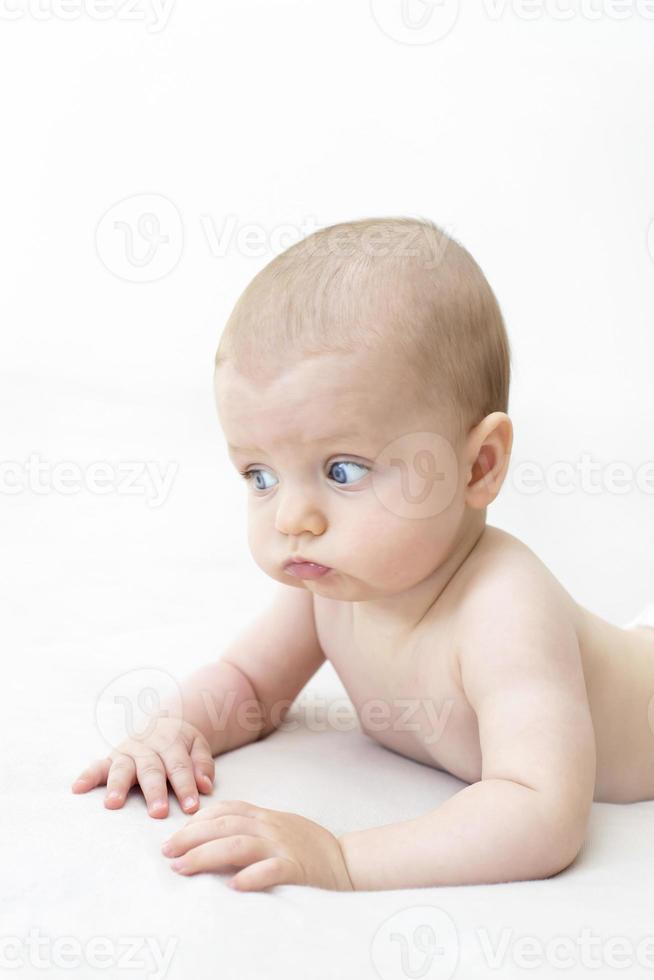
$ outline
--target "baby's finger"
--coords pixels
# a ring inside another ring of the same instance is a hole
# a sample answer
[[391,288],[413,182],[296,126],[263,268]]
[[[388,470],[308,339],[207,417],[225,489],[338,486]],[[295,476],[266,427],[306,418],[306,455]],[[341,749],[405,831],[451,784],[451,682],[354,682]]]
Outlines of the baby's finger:
[[113,760],[109,757],[92,762],[85,770],[83,770],[73,783],[71,788],[74,793],[84,793],[97,786],[106,784],[109,771]]
[[196,737],[191,747],[190,754],[193,765],[197,785],[201,792],[208,794],[212,793],[215,774],[215,764],[209,748],[204,738]]
[[169,749],[161,751],[161,756],[165,764],[167,775],[182,808],[188,813],[193,812],[199,805],[198,793],[191,759],[186,749],[182,743],[176,741]]
[[129,756],[120,752],[112,761],[106,781],[107,785],[107,793],[104,801],[105,807],[115,809],[123,806],[127,793],[136,780],[134,760]]
[[262,836],[260,825],[255,818],[232,815],[219,822],[215,820],[189,821],[186,826],[176,832],[166,841],[162,847],[163,854],[169,857],[180,856],[192,848],[212,840],[245,835],[254,836]]
[[168,801],[166,773],[162,759],[158,753],[144,746],[134,757],[136,768],[136,778],[143,792],[150,817],[161,818],[168,816]]
[[230,866],[244,867],[275,856],[277,846],[274,841],[244,834],[216,839],[197,845],[172,862],[171,868],[181,874],[193,874],[206,871],[220,871]]

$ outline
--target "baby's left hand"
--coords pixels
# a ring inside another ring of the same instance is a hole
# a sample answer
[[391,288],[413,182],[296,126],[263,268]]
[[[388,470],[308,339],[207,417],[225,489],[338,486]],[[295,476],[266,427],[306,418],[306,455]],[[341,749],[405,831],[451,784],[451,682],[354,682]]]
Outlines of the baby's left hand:
[[332,890],[353,890],[339,841],[330,831],[318,824],[294,813],[267,809],[241,801],[222,801],[198,811],[164,844],[162,851],[166,856],[179,858],[171,866],[182,874],[222,870],[226,866],[235,865],[244,868],[228,883],[238,890],[253,891],[279,884],[301,884]]

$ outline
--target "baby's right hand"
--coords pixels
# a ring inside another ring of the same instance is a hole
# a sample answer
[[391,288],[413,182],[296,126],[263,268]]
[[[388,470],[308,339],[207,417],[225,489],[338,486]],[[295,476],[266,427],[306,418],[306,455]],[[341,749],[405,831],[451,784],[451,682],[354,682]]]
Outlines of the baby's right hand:
[[75,780],[71,788],[74,793],[84,793],[97,786],[106,784],[105,807],[112,809],[121,808],[131,787],[138,782],[143,792],[150,817],[161,818],[168,815],[167,776],[183,809],[187,813],[193,813],[199,806],[198,790],[207,794],[212,792],[215,769],[210,747],[205,736],[194,726],[178,718],[162,717],[157,719],[155,732],[142,738],[129,738],[122,742],[106,757],[91,763]]

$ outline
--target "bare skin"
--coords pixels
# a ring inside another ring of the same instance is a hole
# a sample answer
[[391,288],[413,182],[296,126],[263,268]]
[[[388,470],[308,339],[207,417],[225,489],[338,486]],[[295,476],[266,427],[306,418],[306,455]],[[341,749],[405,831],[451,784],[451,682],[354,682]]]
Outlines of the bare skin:
[[[472,783],[482,779],[482,759],[476,715],[463,690],[458,653],[474,604],[473,591],[479,571],[487,579],[499,563],[515,567],[515,591],[521,590],[522,564],[526,557],[541,580],[543,595],[547,594],[561,617],[570,618],[577,634],[596,742],[597,764],[594,801],[625,804],[654,798],[654,671],[654,628],[623,629],[610,623],[576,603],[531,549],[511,534],[487,525],[473,553],[464,561],[425,618],[388,657],[381,654],[388,635],[358,617],[359,606],[314,593],[315,623],[323,651],[337,672],[356,709],[363,730],[387,748]],[[375,713],[374,703],[391,706],[388,718]]]
[[[173,837],[174,853],[185,855],[186,871],[219,870],[234,855],[245,869],[237,885],[251,889],[287,882],[358,890],[536,879],[558,873],[573,861],[583,842],[592,801],[626,803],[654,798],[654,629],[621,630],[578,605],[532,551],[511,534],[487,525],[486,512],[506,477],[512,445],[512,424],[505,412],[493,411],[463,433],[450,424],[447,410],[414,397],[402,359],[382,350],[313,356],[266,376],[246,377],[228,363],[220,367],[216,405],[231,459],[247,484],[249,550],[263,572],[286,587],[216,664],[190,677],[183,696],[187,740],[118,749],[118,759],[99,760],[76,783],[78,793],[104,782],[119,791],[118,807],[138,777],[153,816],[164,816],[166,772],[182,801],[187,791],[208,791],[213,774],[212,756],[272,732],[303,685],[328,657],[357,709],[362,728],[387,748],[462,779],[467,785],[432,811],[408,821],[334,835],[296,815],[264,810],[245,801],[225,801]],[[226,729],[215,730],[203,697],[209,693],[221,705],[227,694],[254,706],[258,719],[246,730],[233,712]],[[302,579],[288,571],[288,559],[325,566],[328,573]]]
[[[487,525],[486,512],[505,479],[514,435],[507,414],[494,412],[472,429],[461,443],[430,442],[429,433],[441,430],[431,409],[409,399],[389,408],[388,392],[403,390],[402,370],[383,353],[325,356],[295,365],[271,380],[246,378],[229,366],[222,367],[217,405],[234,463],[257,473],[258,486],[251,485],[249,542],[256,561],[273,579],[313,593],[315,622],[322,651],[333,664],[360,715],[362,727],[385,746],[473,783],[494,773],[526,784],[537,780],[531,766],[548,740],[541,733],[563,733],[538,775],[542,784],[552,786],[563,760],[575,758],[567,790],[584,782],[583,799],[627,803],[654,797],[654,629],[621,629],[578,605],[530,548],[509,533]],[[341,488],[330,481],[329,461],[339,457],[320,439],[324,432],[346,432],[353,419],[361,430],[356,439],[340,448],[376,465],[377,478],[353,472],[354,480]],[[323,578],[301,582],[285,573],[282,561],[295,551],[334,570]],[[418,475],[420,458],[436,458],[436,469],[423,468],[412,484],[405,484],[399,474]],[[393,706],[392,717],[386,718],[366,714],[376,701]],[[549,673],[555,672],[558,688],[547,708]],[[424,700],[409,718],[401,699]],[[480,723],[486,734],[487,765],[483,766]],[[430,485],[433,493],[422,500],[417,492]],[[594,729],[596,760],[588,743]],[[231,444],[265,449],[232,450]],[[584,819],[580,796],[577,825]],[[588,774],[596,761],[596,782]],[[527,719],[526,702],[534,707]]]

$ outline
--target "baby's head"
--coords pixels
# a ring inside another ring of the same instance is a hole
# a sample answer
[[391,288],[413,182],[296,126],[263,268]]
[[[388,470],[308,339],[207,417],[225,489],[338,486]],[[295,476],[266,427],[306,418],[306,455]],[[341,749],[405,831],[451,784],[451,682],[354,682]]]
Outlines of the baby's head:
[[[255,276],[237,301],[220,339],[215,373],[217,406],[230,458],[248,482],[249,543],[255,563],[274,580],[351,602],[403,593],[433,573],[473,529],[483,530],[488,505],[498,493],[506,473],[512,442],[512,427],[508,415],[510,350],[501,312],[484,274],[469,253],[430,221],[405,218],[380,218],[349,222],[322,229],[284,251]],[[288,559],[296,555],[331,568],[329,574],[314,580],[298,580],[283,569]]]

